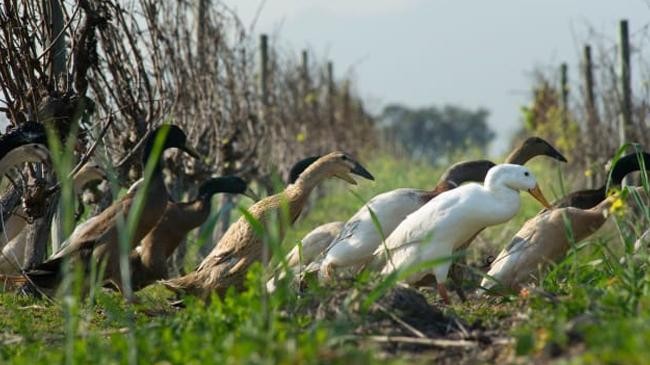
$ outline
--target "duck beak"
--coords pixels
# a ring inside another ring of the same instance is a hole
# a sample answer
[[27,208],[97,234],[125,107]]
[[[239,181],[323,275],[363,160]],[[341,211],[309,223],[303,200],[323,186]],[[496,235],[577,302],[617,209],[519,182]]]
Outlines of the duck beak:
[[201,156],[198,151],[197,151],[191,146],[186,144],[180,149],[187,153],[194,158],[198,160],[202,159],[201,158]]
[[260,199],[259,195],[252,190],[252,188],[248,187],[247,186],[247,190],[243,193],[243,195],[248,197],[254,201],[259,201]]
[[350,174],[343,172],[340,173],[333,176],[335,176],[349,184],[356,185],[357,183],[358,182],[351,177]]
[[[360,163],[356,162],[355,163],[354,167],[351,171],[351,173],[358,175],[369,180],[373,180],[374,182],[374,178],[373,175],[364,168]],[[349,175],[348,178],[352,178]]]
[[549,149],[546,154],[550,157],[557,160],[562,162],[567,163],[568,161],[562,154],[553,147],[549,145]]
[[528,191],[530,195],[531,195],[538,201],[546,208],[548,209],[552,209],[551,205],[548,202],[544,196],[538,185],[534,185],[536,186]]
[[340,173],[335,175],[333,175],[340,179],[345,181],[353,185],[357,185],[357,182],[347,173]]

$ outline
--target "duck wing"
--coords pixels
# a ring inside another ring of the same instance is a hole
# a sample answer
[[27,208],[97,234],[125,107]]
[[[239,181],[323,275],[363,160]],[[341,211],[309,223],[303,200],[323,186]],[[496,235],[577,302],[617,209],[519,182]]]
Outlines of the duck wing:
[[125,220],[133,201],[131,194],[126,196],[83,224],[73,231],[73,233],[67,241],[69,243],[64,246],[55,254],[50,259],[57,259],[68,256],[88,247],[93,247],[98,243],[105,242],[108,237],[117,237],[117,222],[118,218],[122,213]]

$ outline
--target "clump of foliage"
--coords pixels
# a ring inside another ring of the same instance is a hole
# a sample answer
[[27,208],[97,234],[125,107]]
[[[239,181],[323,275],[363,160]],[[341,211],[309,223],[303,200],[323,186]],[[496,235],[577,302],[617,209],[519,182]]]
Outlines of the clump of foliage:
[[482,108],[471,110],[452,105],[447,105],[441,108],[436,106],[417,108],[411,108],[398,104],[387,106],[383,111],[380,118],[383,128],[387,135],[413,158],[435,162],[449,157],[458,152],[473,149],[485,154],[490,142],[494,139],[495,134],[489,127],[487,123],[489,112]]
[[522,111],[527,134],[539,136],[553,143],[558,148],[573,157],[571,154],[575,149],[580,140],[579,136],[580,130],[575,118],[572,113],[566,106],[562,105],[561,94],[557,88],[553,87],[549,80],[539,73],[535,83],[532,89],[533,98],[529,105],[522,108]]

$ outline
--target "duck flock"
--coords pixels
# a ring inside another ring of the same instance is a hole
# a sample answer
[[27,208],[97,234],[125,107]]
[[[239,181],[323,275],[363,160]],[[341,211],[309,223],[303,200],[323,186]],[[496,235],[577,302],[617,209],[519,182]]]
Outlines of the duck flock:
[[[0,285],[7,291],[14,290],[35,295],[54,296],[68,284],[66,277],[73,272],[81,273],[86,294],[94,280],[123,294],[160,283],[173,292],[209,299],[213,293],[223,297],[228,289],[243,290],[248,269],[257,261],[268,265],[272,258],[269,240],[262,228],[278,223],[280,239],[301,214],[312,191],[327,178],[336,177],[350,184],[357,184],[352,175],[373,181],[373,175],[356,160],[342,151],[301,159],[291,170],[288,184],[282,192],[259,200],[243,180],[235,175],[210,178],[199,186],[197,196],[189,202],[174,202],[167,191],[163,176],[162,150],[176,148],[193,158],[200,158],[179,126],[162,124],[145,139],[142,157],[145,177],[133,184],[125,195],[100,213],[77,225],[70,237],[62,237],[61,218],[55,215],[51,229],[51,256],[41,263],[25,267],[27,219],[23,206],[3,214],[0,263]],[[449,276],[456,282],[462,279],[462,253],[483,229],[509,221],[520,209],[520,191],[528,192],[544,207],[537,215],[527,221],[493,262],[479,285],[479,294],[515,292],[538,279],[544,268],[562,259],[573,245],[599,229],[607,220],[610,207],[620,197],[607,194],[611,188],[620,187],[624,177],[650,163],[649,155],[643,152],[622,156],[610,170],[606,184],[598,189],[575,191],[552,203],[547,201],[533,173],[523,165],[536,156],[544,156],[566,163],[566,158],[544,139],[533,137],[523,142],[500,165],[487,160],[462,161],[449,167],[431,190],[400,188],[374,196],[346,222],[331,222],[315,228],[283,258],[275,258],[283,263],[270,272],[267,290],[273,292],[281,280],[303,281],[309,275],[326,284],[354,276],[365,269],[413,286],[435,285],[442,301],[450,303],[446,284]],[[169,278],[168,260],[188,233],[203,224],[210,216],[211,198],[218,193],[243,194],[256,201],[228,229],[213,249],[194,270],[181,277]],[[28,162],[51,163],[44,126],[36,123],[26,123],[0,137],[0,169],[3,176],[13,167]],[[90,161],[71,177],[74,194],[79,196],[87,182],[106,179],[105,169]],[[635,188],[634,193],[643,194],[643,188]]]

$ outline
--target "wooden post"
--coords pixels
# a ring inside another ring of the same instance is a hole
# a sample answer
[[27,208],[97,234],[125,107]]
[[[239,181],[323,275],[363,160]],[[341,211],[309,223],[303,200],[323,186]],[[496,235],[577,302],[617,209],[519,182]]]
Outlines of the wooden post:
[[585,45],[584,50],[584,59],[583,68],[585,83],[585,91],[589,120],[588,122],[593,126],[593,125],[597,124],[597,113],[596,108],[594,86],[593,69],[593,65],[590,45]]
[[568,101],[569,90],[568,81],[568,67],[567,63],[562,63],[560,69],[561,67],[561,84],[562,106],[562,124],[565,132],[568,125],[568,112],[569,108]]
[[265,34],[261,34],[260,39],[260,80],[261,104],[261,115],[265,117],[266,108],[269,102],[268,91],[268,80],[269,70],[268,59],[269,61],[268,52],[268,36]]
[[309,91],[310,87],[309,68],[308,52],[307,50],[303,50],[301,54],[301,73],[303,93],[305,94]]
[[343,117],[344,123],[350,125],[351,112],[350,97],[350,82],[349,80],[345,80],[343,84],[342,99],[342,103]]
[[334,102],[335,92],[333,70],[333,62],[328,61],[327,66],[327,88],[328,110],[328,119],[330,126],[334,126]]
[[[585,45],[583,53],[583,76],[585,84],[585,88],[584,93],[586,101],[587,129],[585,134],[586,138],[593,141],[592,137],[596,131],[598,120],[595,97],[593,71],[593,65],[590,45]],[[597,157],[597,151],[598,145],[593,143],[587,143],[586,145],[588,149],[586,159],[586,164],[588,169],[591,170],[595,160]],[[587,184],[590,189],[594,187],[598,181],[596,181],[596,175],[601,175],[592,172],[587,178]]]
[[621,113],[619,121],[619,131],[620,143],[623,144],[629,140],[630,133],[630,129],[632,125],[631,79],[630,58],[630,48],[629,39],[628,20],[621,20],[619,28],[620,42],[620,62],[621,92],[622,96],[621,105]]

